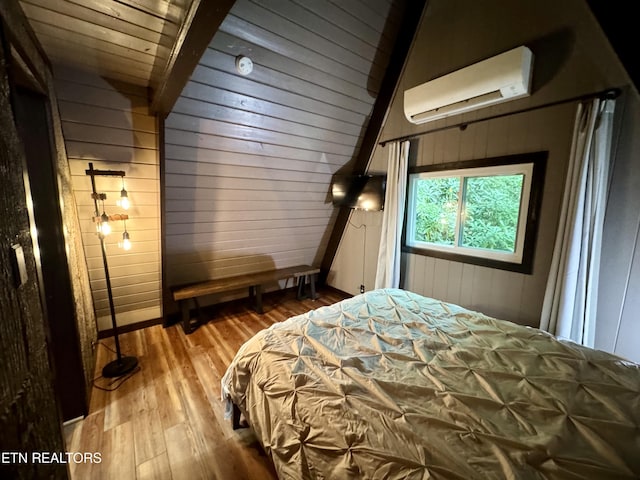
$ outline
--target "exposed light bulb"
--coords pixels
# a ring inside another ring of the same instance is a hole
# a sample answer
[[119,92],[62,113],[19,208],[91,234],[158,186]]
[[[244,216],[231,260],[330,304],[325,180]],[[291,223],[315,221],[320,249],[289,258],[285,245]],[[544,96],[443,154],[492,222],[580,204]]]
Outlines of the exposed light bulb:
[[125,229],[125,231],[123,234],[122,248],[126,251],[130,250],[131,248],[131,243],[129,235],[129,234]]
[[107,216],[104,212],[101,216],[100,231],[104,236],[109,235],[111,232],[111,227],[109,223],[109,219],[108,214]]
[[121,194],[120,205],[124,210],[128,210],[130,204],[127,190],[123,188],[121,191]]

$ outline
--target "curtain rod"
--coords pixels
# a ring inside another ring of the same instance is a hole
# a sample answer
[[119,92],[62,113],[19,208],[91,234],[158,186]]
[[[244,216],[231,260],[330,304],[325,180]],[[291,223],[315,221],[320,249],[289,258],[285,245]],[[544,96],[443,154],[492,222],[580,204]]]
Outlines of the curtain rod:
[[494,115],[479,119],[462,122],[453,125],[449,125],[395,138],[382,141],[378,144],[383,147],[388,143],[398,141],[410,140],[428,134],[455,128],[466,129],[468,125],[522,113],[524,113],[540,109],[578,101],[582,101],[595,98],[608,99],[615,99],[620,95],[622,90],[619,88],[612,88],[598,92],[574,97],[567,99],[552,102],[519,110]]

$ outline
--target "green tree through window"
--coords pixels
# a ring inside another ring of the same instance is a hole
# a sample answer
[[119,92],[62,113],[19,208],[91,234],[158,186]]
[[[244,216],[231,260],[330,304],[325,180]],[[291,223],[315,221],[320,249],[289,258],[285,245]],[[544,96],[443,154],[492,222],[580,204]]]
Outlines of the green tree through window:
[[484,177],[470,177],[465,179],[465,193],[464,212],[462,224],[461,246],[511,252],[515,251],[521,197],[524,175],[503,175]]
[[[524,176],[520,175],[503,175],[463,178],[464,199],[462,213],[460,239],[459,244],[465,247],[514,252],[515,249],[522,188]],[[415,240],[440,245],[456,245],[456,226],[459,208],[461,177],[436,177],[419,180],[416,187],[415,210]]]
[[455,241],[455,234],[459,196],[460,181],[458,177],[449,177],[445,178],[433,178],[421,180],[417,185],[416,218],[416,239],[430,243],[445,245],[453,245]]

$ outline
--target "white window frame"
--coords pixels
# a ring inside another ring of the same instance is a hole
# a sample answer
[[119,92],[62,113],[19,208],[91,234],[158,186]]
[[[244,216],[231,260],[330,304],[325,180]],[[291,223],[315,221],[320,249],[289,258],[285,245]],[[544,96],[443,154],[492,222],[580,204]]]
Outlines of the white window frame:
[[[481,167],[409,173],[407,212],[406,245],[411,248],[450,254],[455,254],[516,264],[522,263],[524,254],[527,223],[530,205],[534,166],[533,162],[507,164]],[[415,217],[416,185],[419,180],[429,178],[460,177],[460,183],[459,196],[463,196],[464,178],[504,175],[517,175],[521,173],[524,177],[523,182],[514,252],[502,252],[494,250],[466,247],[460,245],[460,228],[463,222],[464,210],[464,198],[459,198],[456,222],[454,245],[443,245],[415,240]]]

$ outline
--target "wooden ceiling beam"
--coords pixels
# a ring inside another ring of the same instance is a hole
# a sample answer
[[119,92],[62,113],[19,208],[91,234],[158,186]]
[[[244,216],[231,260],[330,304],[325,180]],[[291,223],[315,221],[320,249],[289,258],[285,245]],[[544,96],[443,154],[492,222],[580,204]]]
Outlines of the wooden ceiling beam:
[[196,66],[222,22],[235,2],[235,0],[193,0],[179,29],[177,37],[158,83],[153,88],[151,104],[152,111],[164,117],[169,114]]
[[8,38],[14,51],[13,58],[20,61],[16,67],[26,67],[26,71],[36,79],[39,84],[37,89],[46,91],[47,83],[51,74],[52,67],[50,62],[17,0],[9,1],[4,1],[0,0],[0,20],[4,29],[4,33]]

